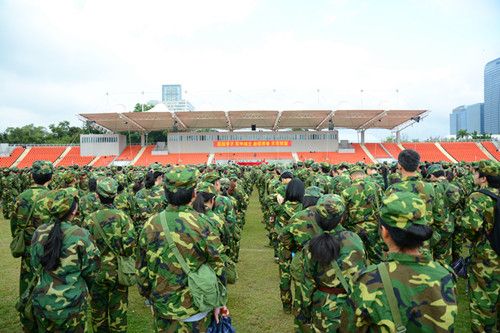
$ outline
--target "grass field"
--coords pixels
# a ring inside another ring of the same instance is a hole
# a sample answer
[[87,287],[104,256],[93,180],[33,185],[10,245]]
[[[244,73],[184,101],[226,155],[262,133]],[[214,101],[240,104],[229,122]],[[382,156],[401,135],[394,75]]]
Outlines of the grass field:
[[[257,197],[254,191],[247,214],[247,221],[242,236],[240,258],[238,265],[239,279],[236,284],[229,286],[229,301],[228,305],[234,325],[239,333],[256,332],[291,332],[293,328],[293,319],[291,315],[286,315],[282,312],[278,286],[278,266],[274,263],[272,249],[266,246],[267,238],[261,220],[261,215]],[[21,332],[17,314],[14,305],[18,292],[19,260],[11,257],[9,249],[10,238],[10,227],[8,221],[0,219],[0,284],[0,332],[10,333]],[[153,332],[151,312],[144,305],[144,301],[139,295],[136,288],[131,288],[129,299],[129,332]],[[459,312],[456,325],[456,332],[470,332],[468,302],[465,293],[465,283],[462,279],[459,283]]]

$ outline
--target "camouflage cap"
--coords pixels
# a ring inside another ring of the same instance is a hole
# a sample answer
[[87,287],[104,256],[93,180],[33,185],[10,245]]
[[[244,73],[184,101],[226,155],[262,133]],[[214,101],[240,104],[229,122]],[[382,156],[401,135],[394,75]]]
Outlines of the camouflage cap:
[[322,162],[321,161],[320,166],[323,171],[327,171],[327,172],[331,170],[331,167],[329,163],[327,162]]
[[71,208],[75,199],[75,197],[73,193],[64,189],[54,190],[48,192],[43,201],[44,205],[51,217],[59,219],[65,216]]
[[339,214],[340,215],[344,213],[346,209],[345,203],[343,199],[339,195],[333,194],[327,194],[320,197],[316,205],[317,210],[321,216],[325,218],[331,215]]
[[382,204],[380,211],[380,217],[382,221],[389,226],[405,230],[414,225],[427,225],[426,212],[426,207],[425,202],[412,192],[396,192],[384,198]]
[[313,197],[320,198],[323,194],[324,192],[322,188],[315,186],[310,186],[306,188],[305,191],[304,197]]
[[213,184],[208,182],[201,182],[197,185],[196,190],[198,192],[202,192],[204,193],[218,195],[217,190]]
[[218,172],[214,171],[212,171],[206,173],[201,176],[201,180],[205,182],[208,182],[213,184],[218,180],[221,178]]
[[316,163],[314,163],[311,165],[311,169],[314,171],[318,171],[320,167],[320,164],[315,162]]
[[427,170],[427,175],[429,175],[434,174],[434,173],[439,171],[443,171],[443,167],[439,164],[436,163],[429,166]]
[[61,176],[61,179],[64,183],[69,184],[76,180],[77,176],[75,171],[73,170],[66,170],[68,171],[64,171]]
[[153,163],[150,165],[149,166],[148,170],[150,170],[154,172],[163,172],[163,166],[161,164],[157,163]]
[[309,168],[314,162],[314,160],[312,159],[308,159],[304,161],[304,163],[305,167]]
[[360,166],[358,165],[356,165],[349,168],[349,174],[351,175],[355,173],[365,173],[364,169]]
[[221,189],[225,190],[229,188],[231,183],[230,179],[226,178],[222,178],[220,179]]
[[479,172],[485,175],[492,176],[498,176],[500,173],[500,164],[497,162],[484,160],[479,162],[478,168],[477,168]]
[[40,160],[33,162],[31,169],[32,174],[42,175],[46,175],[51,174],[54,172],[54,168],[52,162],[48,161]]
[[187,189],[195,187],[199,176],[199,171],[195,168],[184,166],[178,166],[171,169],[165,174],[164,181],[166,189],[171,192],[175,192],[179,189]]
[[117,181],[112,178],[108,177],[104,177],[106,178],[99,179],[97,182],[97,188],[96,190],[99,195],[103,197],[110,198],[115,197],[117,193],[118,188],[118,184]]

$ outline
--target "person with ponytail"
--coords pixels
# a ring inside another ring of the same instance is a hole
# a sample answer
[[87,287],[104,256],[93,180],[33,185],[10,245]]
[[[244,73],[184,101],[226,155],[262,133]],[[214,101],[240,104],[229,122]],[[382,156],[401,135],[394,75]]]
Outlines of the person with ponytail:
[[396,192],[384,198],[380,211],[379,233],[389,249],[385,262],[368,266],[365,270],[361,271],[350,284],[351,291],[349,298],[347,310],[342,313],[340,332],[388,332],[429,333],[454,332],[455,318],[457,314],[457,305],[455,281],[451,268],[446,268],[434,260],[426,251],[422,251],[422,246],[432,235],[432,230],[427,219],[426,203],[416,194],[409,192]]
[[137,192],[135,196],[136,200],[137,214],[138,224],[142,225],[152,216],[160,212],[165,208],[167,203],[164,189],[162,184],[163,184],[164,171],[161,165],[156,163],[151,165],[145,179],[145,187]]
[[358,235],[343,228],[342,223],[346,213],[346,207],[343,198],[334,194],[328,194],[321,197],[316,205],[315,216],[316,223],[321,230],[301,251],[303,275],[298,288],[296,297],[300,297],[300,303],[296,303],[295,320],[296,332],[336,332],[340,324],[341,311],[345,306],[349,289],[348,282],[366,266],[366,256],[362,240]]
[[78,200],[69,192],[63,189],[49,192],[42,201],[50,215],[50,220],[45,221],[34,233],[31,245],[31,264],[38,276],[38,281],[33,290],[33,309],[39,332],[84,332],[86,320],[88,294],[98,267],[100,252],[94,244],[88,231],[72,223],[78,211]]

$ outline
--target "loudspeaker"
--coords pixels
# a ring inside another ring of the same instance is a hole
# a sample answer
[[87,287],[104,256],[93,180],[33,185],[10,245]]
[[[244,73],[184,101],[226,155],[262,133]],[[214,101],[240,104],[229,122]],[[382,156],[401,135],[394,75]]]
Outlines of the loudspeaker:
[[254,131],[256,131],[256,125],[254,124],[251,125],[251,130]]

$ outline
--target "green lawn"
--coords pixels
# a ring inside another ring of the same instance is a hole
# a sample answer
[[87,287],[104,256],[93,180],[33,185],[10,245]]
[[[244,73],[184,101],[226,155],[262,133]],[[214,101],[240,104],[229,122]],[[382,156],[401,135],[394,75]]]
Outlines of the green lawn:
[[[272,249],[267,246],[267,239],[264,228],[261,222],[261,214],[257,196],[254,191],[247,214],[247,221],[242,235],[240,259],[238,266],[239,279],[235,285],[229,286],[229,301],[228,306],[237,332],[291,332],[293,327],[293,320],[292,316],[284,314],[281,309],[278,284],[278,266],[274,263]],[[14,306],[18,291],[18,280],[19,260],[11,257],[9,249],[10,238],[10,229],[8,221],[0,219],[0,265],[2,269],[0,275],[0,332],[10,333],[21,332]],[[151,312],[145,307],[142,299],[135,288],[131,288],[129,300],[129,332],[144,332],[153,331]],[[467,297],[464,293],[465,285],[464,281],[459,281],[459,314],[455,332],[470,332],[468,305]]]

